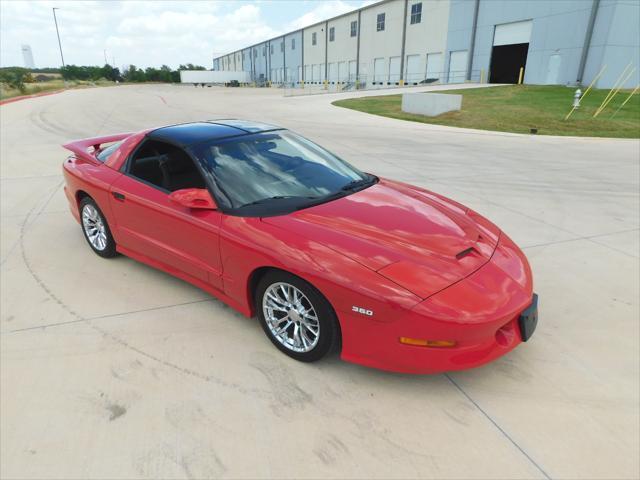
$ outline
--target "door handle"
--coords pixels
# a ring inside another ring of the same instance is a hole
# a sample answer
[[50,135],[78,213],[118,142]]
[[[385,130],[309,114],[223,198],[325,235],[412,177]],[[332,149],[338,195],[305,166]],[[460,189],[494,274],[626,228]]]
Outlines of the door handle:
[[112,194],[115,199],[120,201],[124,201],[125,199],[125,195],[121,193],[112,191]]

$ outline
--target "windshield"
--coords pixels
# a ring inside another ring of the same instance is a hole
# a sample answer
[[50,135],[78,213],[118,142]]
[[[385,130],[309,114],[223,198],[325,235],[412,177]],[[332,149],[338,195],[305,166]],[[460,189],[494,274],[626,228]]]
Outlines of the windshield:
[[376,181],[375,177],[361,172],[315,144],[297,135],[284,130],[245,136],[226,141],[207,142],[193,146],[192,150],[215,185],[217,192],[227,206],[241,214],[279,214],[317,204],[362,189]]

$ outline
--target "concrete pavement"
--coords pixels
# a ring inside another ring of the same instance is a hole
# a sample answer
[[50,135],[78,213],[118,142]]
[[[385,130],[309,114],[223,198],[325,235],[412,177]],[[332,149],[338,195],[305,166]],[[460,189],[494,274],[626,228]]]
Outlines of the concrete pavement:
[[[638,478],[640,474],[640,333],[639,329],[640,141],[538,137],[447,128],[383,118],[331,106],[329,101],[353,94],[283,98],[279,90],[206,88],[153,85],[77,90],[0,106],[0,284],[0,477],[5,478],[157,478]],[[292,361],[272,347],[255,320],[246,319],[194,287],[124,257],[105,261],[91,252],[67,207],[62,188],[61,164],[67,153],[58,145],[70,139],[187,121],[231,117],[266,121],[294,129],[366,171],[423,186],[449,196],[488,216],[522,246],[530,259],[540,300],[540,324],[533,339],[507,356],[480,369],[443,375],[411,376],[378,372],[330,358],[310,366]]]

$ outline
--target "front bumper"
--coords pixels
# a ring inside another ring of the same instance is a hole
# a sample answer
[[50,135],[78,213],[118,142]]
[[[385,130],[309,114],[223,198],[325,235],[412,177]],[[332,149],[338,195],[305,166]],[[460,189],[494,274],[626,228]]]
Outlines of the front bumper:
[[[537,295],[533,294],[530,268],[523,254],[508,237],[503,235],[491,260],[470,276],[421,302],[410,311],[398,309],[392,319],[373,320],[354,313],[339,314],[343,340],[342,359],[378,369],[398,372],[421,374],[467,369],[483,365],[509,352],[522,342],[530,338],[537,324]],[[427,347],[402,344],[399,337],[435,340],[456,341],[455,347]]]

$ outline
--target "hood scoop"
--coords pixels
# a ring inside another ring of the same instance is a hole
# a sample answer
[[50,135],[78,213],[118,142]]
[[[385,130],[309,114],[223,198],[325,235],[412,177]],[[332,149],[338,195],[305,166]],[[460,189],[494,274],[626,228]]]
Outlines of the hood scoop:
[[461,209],[433,195],[393,182],[382,180],[377,184],[348,196],[287,215],[268,217],[261,220],[322,244],[374,271],[419,296],[425,298],[471,274],[489,260],[496,246],[498,235],[483,227]]

